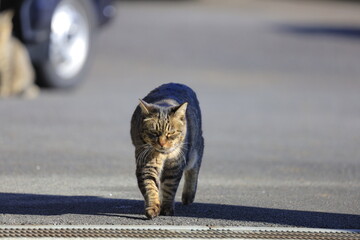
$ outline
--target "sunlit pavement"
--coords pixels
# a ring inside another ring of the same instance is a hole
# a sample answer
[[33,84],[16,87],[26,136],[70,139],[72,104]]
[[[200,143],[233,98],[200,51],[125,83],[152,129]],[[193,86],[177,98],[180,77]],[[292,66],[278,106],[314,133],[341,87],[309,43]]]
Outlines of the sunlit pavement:
[[[73,91],[44,91],[38,99],[31,101],[13,99],[0,101],[0,225],[155,225],[230,226],[269,227],[299,227],[345,229],[360,229],[360,223],[360,93],[360,32],[360,4],[348,2],[306,1],[266,1],[188,1],[127,1],[119,3],[117,17],[110,27],[99,32],[92,67],[83,84]],[[206,145],[196,202],[189,206],[176,205],[175,217],[160,217],[150,221],[143,215],[143,199],[136,185],[134,151],[130,138],[130,117],[140,98],[153,88],[165,82],[180,82],[190,85],[197,93],[202,109]]]

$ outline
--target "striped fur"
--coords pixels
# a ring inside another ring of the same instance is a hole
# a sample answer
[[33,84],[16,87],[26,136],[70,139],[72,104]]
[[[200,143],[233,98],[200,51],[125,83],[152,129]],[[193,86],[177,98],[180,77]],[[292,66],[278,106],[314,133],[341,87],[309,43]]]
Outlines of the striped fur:
[[202,135],[201,118],[201,114],[199,104],[195,93],[188,87],[182,84],[169,83],[160,86],[152,91],[142,100],[132,116],[131,125],[131,135],[132,141],[135,147],[136,167],[136,174],[139,188],[145,200],[145,214],[150,220],[160,214],[165,215],[174,215],[174,199],[180,181],[184,172],[185,180],[182,197],[183,204],[189,204],[194,201],[197,185],[198,175],[203,154],[204,142]]
[[21,43],[21,42],[12,36],[12,20],[13,12],[9,10],[0,14],[0,98],[4,98],[17,95],[26,98],[33,98],[37,96],[39,92],[38,87],[34,85],[34,73],[27,50]]

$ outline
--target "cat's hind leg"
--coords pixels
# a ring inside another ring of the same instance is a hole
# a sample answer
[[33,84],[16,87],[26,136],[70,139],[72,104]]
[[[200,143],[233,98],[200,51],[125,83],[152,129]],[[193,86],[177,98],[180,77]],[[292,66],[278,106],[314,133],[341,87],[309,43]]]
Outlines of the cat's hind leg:
[[194,201],[197,188],[198,176],[200,168],[201,163],[202,151],[194,151],[194,152],[190,154],[188,164],[184,172],[185,181],[183,189],[182,198],[182,203],[185,205],[191,204]]
[[197,183],[198,179],[199,168],[195,169],[190,169],[185,171],[184,176],[185,174],[185,181],[183,189],[182,198],[182,202],[184,205],[188,205],[194,202],[197,187]]

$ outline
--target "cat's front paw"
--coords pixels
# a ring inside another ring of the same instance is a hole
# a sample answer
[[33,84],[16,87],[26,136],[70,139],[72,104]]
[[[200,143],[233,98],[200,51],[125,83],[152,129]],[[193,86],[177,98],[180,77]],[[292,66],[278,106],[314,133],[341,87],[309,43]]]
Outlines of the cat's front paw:
[[152,219],[158,216],[159,216],[160,212],[160,207],[155,205],[156,206],[150,206],[145,209],[145,214],[148,219]]

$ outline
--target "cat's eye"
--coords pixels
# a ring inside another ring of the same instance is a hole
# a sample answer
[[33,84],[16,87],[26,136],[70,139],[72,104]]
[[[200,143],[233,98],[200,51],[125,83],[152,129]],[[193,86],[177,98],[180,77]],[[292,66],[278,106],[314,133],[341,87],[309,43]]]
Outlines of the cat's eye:
[[161,135],[157,132],[153,131],[149,132],[148,131],[148,136],[151,138],[156,138],[160,136]]
[[174,140],[175,139],[179,136],[180,132],[176,131],[177,132],[173,131],[175,132],[171,132],[166,135],[168,139]]

